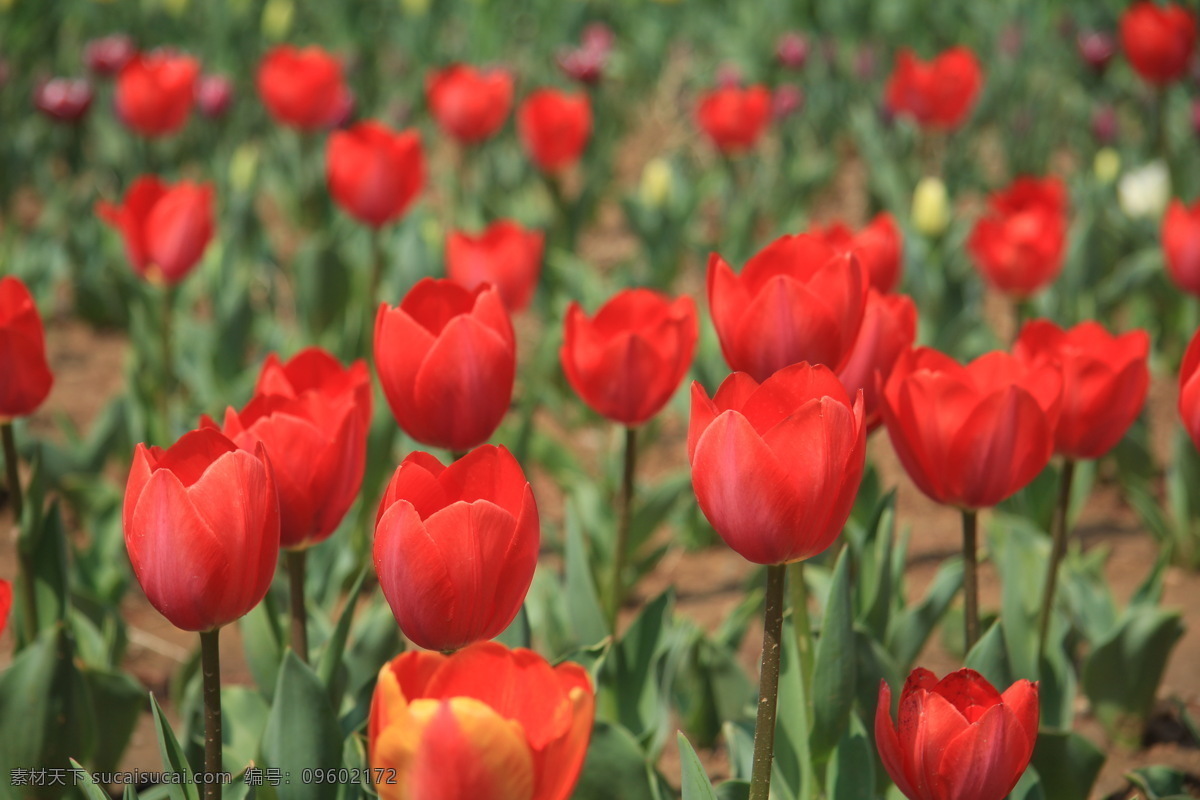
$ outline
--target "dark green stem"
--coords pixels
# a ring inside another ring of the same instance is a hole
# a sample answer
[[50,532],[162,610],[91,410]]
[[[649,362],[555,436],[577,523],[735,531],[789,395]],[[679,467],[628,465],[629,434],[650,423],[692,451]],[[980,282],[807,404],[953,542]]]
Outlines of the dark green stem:
[[[12,420],[0,423],[0,438],[2,438],[6,470],[8,492],[14,521],[18,529],[21,528],[24,505],[24,499],[19,477],[17,453]],[[22,574],[20,582],[24,592],[23,614],[26,631],[26,641],[33,641],[37,633],[37,606],[34,567],[30,554],[26,552],[23,540],[21,536],[18,545],[18,556]]]
[[201,661],[205,725],[204,770],[205,774],[204,800],[220,800],[222,793],[222,783],[220,777],[222,770],[222,717],[220,687],[219,629],[200,632],[201,648]]
[[170,408],[170,399],[174,386],[173,357],[173,317],[175,298],[175,287],[165,284],[160,288],[161,296],[161,366],[159,404],[163,441],[168,443],[171,439]]
[[978,523],[977,510],[963,510],[962,515],[963,524],[964,610],[964,654],[969,652],[978,640],[980,629],[978,594],[977,535]]
[[1168,114],[1167,91],[1165,87],[1159,87],[1156,92],[1155,98],[1156,116],[1156,148],[1158,155],[1169,163],[1170,155],[1170,148],[1168,126]]
[[371,247],[371,266],[366,301],[366,313],[360,313],[359,340],[357,352],[370,360],[373,344],[372,340],[376,310],[380,301],[379,295],[386,264],[386,257],[382,231],[377,228],[370,231]]
[[289,579],[290,601],[290,641],[292,649],[303,663],[308,663],[307,618],[305,595],[306,550],[302,549],[286,550],[286,562]]
[[801,679],[805,691],[806,720],[811,724],[813,717],[812,677],[814,666],[814,656],[809,612],[807,587],[804,575],[804,561],[788,564],[789,582],[791,593],[793,629],[799,660]]
[[634,482],[637,454],[637,428],[627,427],[625,431],[623,472],[621,488],[617,534],[613,555],[611,579],[610,583],[611,591],[609,613],[610,632],[616,635],[619,611],[622,605],[624,584],[623,577],[628,549],[634,496]]
[[769,800],[774,744],[780,667],[782,623],[786,565],[772,565],[767,567],[767,584],[765,600],[764,625],[759,694],[749,795],[749,800]]
[[1056,592],[1057,578],[1060,565],[1065,555],[1068,539],[1068,517],[1075,466],[1075,462],[1067,458],[1063,464],[1060,482],[1058,502],[1053,524],[1051,556],[1048,563],[1039,622],[1039,657],[1044,655]]

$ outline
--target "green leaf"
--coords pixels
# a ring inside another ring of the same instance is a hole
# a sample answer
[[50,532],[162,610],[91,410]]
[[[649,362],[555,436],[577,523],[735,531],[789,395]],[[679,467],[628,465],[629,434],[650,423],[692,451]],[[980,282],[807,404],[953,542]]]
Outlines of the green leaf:
[[654,800],[655,796],[650,784],[648,759],[632,733],[615,723],[597,720],[593,729],[591,740],[579,780],[572,796],[573,800],[613,800],[615,787],[620,787],[621,800]]
[[1172,767],[1155,765],[1134,770],[1126,774],[1127,779],[1146,794],[1148,800],[1170,800],[1175,796],[1186,797],[1187,774]]
[[587,645],[593,644],[608,636],[609,632],[589,563],[584,536],[574,501],[568,499],[565,510],[565,602],[578,644]]
[[165,716],[152,693],[150,700],[156,727],[156,731],[164,772],[175,773],[184,776],[169,786],[168,795],[174,800],[199,800],[199,789],[193,778],[193,771]]
[[524,604],[522,604],[512,622],[500,635],[496,637],[496,641],[500,642],[511,648],[530,648],[532,644],[529,618]]
[[308,666],[289,650],[284,657],[274,695],[274,700],[263,737],[262,756],[268,766],[280,769],[291,778],[289,796],[300,800],[336,798],[337,784],[316,782],[304,783],[298,779],[304,769],[335,769],[340,766],[344,738],[336,715],[331,707],[326,688]]
[[73,771],[71,780],[74,786],[82,787],[82,792],[86,800],[112,800],[109,796],[94,780],[90,771],[86,770],[79,762],[72,758],[70,762]]
[[748,781],[744,780],[728,780],[723,782],[716,787],[716,794],[717,800],[749,800],[749,793],[750,785]]
[[894,600],[893,591],[891,565],[895,536],[895,524],[894,507],[897,492],[894,488],[880,499],[867,524],[867,542],[874,540],[877,546],[874,559],[863,557],[863,573],[856,582],[864,596],[858,622],[870,629],[876,638],[883,638],[886,633]]
[[1005,633],[1001,621],[996,621],[980,638],[966,656],[965,666],[978,672],[994,686],[1009,686],[1015,681],[1009,662]]
[[896,666],[903,672],[909,671],[928,639],[934,627],[942,618],[962,586],[963,570],[961,560],[956,557],[945,561],[939,569],[920,603],[892,616],[885,642],[886,649],[892,654]]
[[1049,541],[1041,532],[1030,527],[1025,521],[1006,517],[1003,524],[991,526],[990,537],[1003,589],[1000,614],[1004,629],[1004,639],[1013,677],[1034,680],[1038,679],[1038,624],[1044,587],[1045,566],[1049,557]]
[[1056,800],[1087,800],[1106,760],[1105,753],[1086,738],[1074,732],[1060,731],[1041,731],[1038,736],[1032,760],[1047,796]]
[[131,738],[146,703],[146,695],[141,685],[125,673],[97,670],[85,670],[83,674],[88,685],[95,719],[103,724],[102,735],[97,737],[96,746],[88,762],[96,772],[107,772],[115,770]]
[[850,549],[845,548],[837,560],[827,601],[820,636],[816,644],[813,674],[813,698],[814,718],[812,722],[811,743],[814,760],[823,762],[842,737],[848,723],[855,697],[856,665],[855,641],[851,595]]
[[874,767],[876,759],[874,747],[865,727],[856,713],[851,718],[830,762],[826,778],[826,795],[837,800],[875,800],[875,780]]
[[709,779],[706,772],[690,742],[682,733],[678,733],[677,740],[680,752],[681,770],[681,787],[683,800],[718,800]]
[[260,692],[270,701],[284,650],[283,635],[274,612],[272,597],[269,591],[264,600],[244,616],[238,623],[247,665]]
[[598,715],[602,707],[607,719],[618,722],[638,737],[648,753],[656,754],[665,743],[669,721],[669,704],[665,701],[663,660],[667,651],[671,629],[670,621],[674,598],[672,590],[668,590],[647,605],[612,649],[603,663],[597,700]]
[[343,663],[343,658],[357,603],[370,568],[363,568],[346,597],[345,604],[331,635],[321,653],[317,666],[317,673],[322,683],[327,687],[331,703],[336,707],[341,697],[345,677]]

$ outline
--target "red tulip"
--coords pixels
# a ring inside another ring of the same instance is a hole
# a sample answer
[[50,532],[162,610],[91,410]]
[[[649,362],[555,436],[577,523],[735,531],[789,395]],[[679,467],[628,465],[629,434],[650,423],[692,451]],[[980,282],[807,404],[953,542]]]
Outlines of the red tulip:
[[1185,291],[1200,296],[1200,200],[1188,207],[1179,200],[1172,200],[1165,215],[1161,231],[1161,239],[1168,274],[1176,285]]
[[47,361],[43,324],[35,303],[25,284],[13,275],[0,278],[0,375],[4,376],[0,383],[0,423],[33,413],[47,397],[53,384],[53,377]]
[[869,292],[863,322],[849,359],[837,375],[850,395],[861,390],[863,394],[865,423],[869,433],[882,423],[880,405],[879,386],[885,384],[897,359],[911,348],[916,339],[917,311],[912,299],[904,295],[882,294],[872,287]]
[[115,102],[119,117],[126,125],[142,135],[153,137],[174,133],[185,124],[195,98],[195,86],[200,67],[194,58],[164,51],[157,51],[147,54],[136,54],[122,68],[116,81]]
[[499,131],[509,114],[513,99],[513,77],[503,69],[477,70],[469,65],[455,64],[429,75],[426,85],[427,102],[438,125],[445,133],[464,144],[471,144],[483,141]]
[[1014,348],[1015,357],[1031,365],[1054,364],[1060,368],[1062,376],[1062,404],[1055,435],[1057,453],[1073,460],[1099,458],[1115,446],[1142,411],[1149,384],[1148,357],[1150,338],[1144,330],[1135,330],[1121,336],[1113,336],[1096,322],[1085,322],[1065,332],[1049,320],[1036,320],[1024,325]]
[[132,184],[121,207],[102,201],[97,206],[97,215],[122,234],[128,259],[137,273],[153,282],[178,283],[198,264],[213,234],[213,187],[209,184],[196,184],[185,181],[172,185],[163,184],[156,176],[142,176]]
[[918,800],[1003,800],[1015,786],[1030,762],[1039,729],[1038,684],[1021,679],[1001,694],[985,679],[970,668],[954,672],[939,681],[934,673],[918,667],[908,677],[900,698],[898,723],[894,724],[891,715],[892,695],[885,680],[881,684],[875,722],[876,744],[886,770],[906,798]]
[[1067,224],[1066,188],[1058,178],[1019,178],[1003,191],[995,193],[989,198],[988,213],[977,222],[966,245],[976,266],[987,281],[999,290],[1020,297],[1032,295],[1055,280],[1061,270],[1065,253]]
[[500,635],[516,617],[532,580],[540,547],[539,517],[532,490],[516,459],[505,448],[483,445],[447,466],[426,452],[412,452],[395,471],[378,509],[374,545],[374,564],[382,590],[402,630],[416,645],[433,650],[452,650]]
[[85,45],[84,54],[84,62],[89,70],[99,75],[108,76],[116,75],[136,54],[136,48],[131,38],[123,34],[113,34],[100,38],[91,40]]
[[331,194],[340,207],[359,221],[377,228],[400,217],[412,203],[424,184],[425,166],[419,134],[414,130],[394,132],[380,123],[369,120],[330,135],[327,148],[327,178]]
[[811,230],[812,234],[823,238],[830,245],[837,249],[854,253],[867,270],[870,286],[885,294],[894,290],[899,281],[902,264],[902,235],[891,214],[882,211],[867,225],[855,233],[843,223],[836,222],[823,229],[818,227]]
[[911,479],[923,492],[938,502],[969,509],[993,506],[1025,487],[1046,465],[1053,454],[1062,390],[1062,380],[1057,365],[1028,365],[1003,352],[990,352],[965,366],[930,348],[919,348],[900,355],[880,397],[882,415],[895,450]]
[[446,247],[447,276],[467,289],[474,289],[484,284],[490,284],[498,290],[508,311],[514,313],[527,307],[531,301],[541,272],[544,241],[543,232],[524,229],[512,220],[497,220],[476,237],[460,231],[452,231],[447,238]]
[[288,45],[281,45],[272,49],[261,62],[257,76],[257,85],[260,96],[270,115],[281,124],[308,131],[331,127],[352,101],[349,90],[344,82],[342,64],[336,57],[317,46],[298,48]]
[[541,89],[528,96],[519,107],[517,123],[519,136],[526,151],[537,167],[544,172],[556,172],[572,165],[579,159],[590,137],[592,128],[592,111],[587,94],[571,94],[549,89]]
[[[343,374],[330,377],[317,387],[294,394],[257,394],[241,412],[227,408],[222,428],[206,417],[201,425],[219,430],[242,449],[251,452],[261,443],[270,458],[279,495],[281,524],[280,547],[299,550],[322,542],[333,533],[356,498],[363,479],[370,410],[370,385],[366,364],[360,360],[345,371],[331,355],[315,349],[296,357],[311,362],[320,361]],[[277,360],[269,368],[278,372]]]
[[1192,339],[1187,349],[1180,369],[1178,410],[1185,427],[1196,447],[1200,450],[1200,329]]
[[584,764],[595,714],[595,695],[589,675],[580,665],[567,661],[553,667],[539,655],[527,649],[509,649],[496,642],[480,642],[451,655],[418,651],[403,653],[382,668],[373,695],[368,724],[368,753],[373,770],[396,770],[395,781],[375,783],[382,800],[473,798],[492,800],[568,800]]
[[578,303],[572,303],[567,310],[564,340],[560,353],[563,369],[571,386],[595,412],[629,427],[641,425],[657,414],[673,395],[691,365],[698,334],[695,303],[687,295],[674,300],[649,289],[630,289],[619,292],[602,307],[593,318],[588,318]]
[[233,101],[234,95],[234,88],[233,83],[228,77],[221,75],[206,75],[201,78],[197,86],[197,104],[200,111],[205,117],[214,119],[223,117],[228,111]]
[[498,291],[486,285],[470,291],[451,281],[426,278],[417,283],[396,308],[381,303],[375,324],[374,355],[379,379],[395,418],[407,434],[423,444],[463,451],[483,443],[493,434],[510,405],[515,372],[515,341],[512,326]]
[[922,127],[949,129],[956,128],[964,122],[972,109],[983,82],[982,68],[971,50],[961,46],[948,49],[929,62],[920,62],[911,50],[903,49],[898,54],[894,70],[885,88],[885,103],[893,114],[910,116]]
[[1122,47],[1133,68],[1145,81],[1157,85],[1164,85],[1184,76],[1187,71],[1196,40],[1196,24],[1194,15],[1181,5],[1173,4],[1160,5],[1146,0],[1134,3],[1126,9],[1120,21],[1120,35]]
[[716,252],[709,257],[707,291],[711,314],[726,361],[733,370],[747,373],[760,382],[785,366],[805,361],[839,370],[848,362],[865,310],[868,284],[864,269],[854,255],[841,254],[816,236],[782,236],[751,258],[738,276]]
[[370,425],[373,402],[369,374],[360,360],[347,369],[329,353],[317,347],[311,347],[301,351],[286,362],[281,362],[277,354],[269,354],[264,363],[254,390],[255,396],[278,396],[290,399],[303,398],[312,395],[333,403],[350,405],[360,417],[365,427]]
[[762,135],[771,116],[772,100],[770,91],[765,86],[755,85],[744,89],[734,86],[719,88],[702,95],[696,111],[696,119],[702,131],[722,153],[735,153],[752,147]]
[[137,445],[124,497],[123,522],[126,546],[134,573],[151,604],[178,628],[194,631],[214,630],[245,615],[265,597],[275,571],[280,541],[280,512],[275,483],[266,453],[260,444],[251,455],[213,429],[203,429],[186,434],[168,450]]
[[778,371],[761,384],[745,373],[735,373],[726,379],[711,400],[698,382],[693,384],[688,446],[693,485],[701,510],[728,546],[752,563],[777,564],[807,559],[825,550],[835,540],[847,520],[860,484],[865,462],[865,428],[861,393],[852,404],[837,376],[826,367],[801,363]]
[[0,634],[1,636],[6,628],[12,604],[12,585],[8,580],[0,579]]
[[35,107],[44,114],[57,121],[68,123],[75,123],[82,119],[89,109],[93,99],[91,84],[85,79],[55,78],[41,84],[35,89],[34,98]]

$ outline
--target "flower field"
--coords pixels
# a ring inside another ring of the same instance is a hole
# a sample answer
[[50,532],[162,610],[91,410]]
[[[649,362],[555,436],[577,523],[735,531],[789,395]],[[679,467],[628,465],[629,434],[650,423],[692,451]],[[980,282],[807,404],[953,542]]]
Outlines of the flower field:
[[0,525],[0,798],[532,800],[1172,800],[1200,796],[1200,64],[1194,5],[1137,0],[970,3],[664,0],[353,0],[326,4],[297,0],[0,0]]

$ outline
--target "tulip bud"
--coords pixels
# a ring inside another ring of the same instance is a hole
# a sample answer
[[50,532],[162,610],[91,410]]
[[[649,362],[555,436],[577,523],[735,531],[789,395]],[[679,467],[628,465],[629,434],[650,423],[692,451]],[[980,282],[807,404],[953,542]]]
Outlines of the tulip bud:
[[514,82],[511,73],[503,69],[490,69],[482,70],[463,64],[454,64],[432,73],[426,79],[426,95],[429,108],[440,128],[459,142],[466,144],[478,143],[496,134],[504,124],[512,107]]
[[772,110],[772,97],[769,89],[761,85],[753,85],[744,89],[733,86],[722,86],[701,96],[695,112],[696,122],[707,137],[722,153],[731,154],[747,150],[757,142],[765,130]]
[[179,130],[186,122],[195,100],[195,86],[200,67],[199,62],[194,58],[164,50],[136,55],[125,64],[117,78],[114,100],[118,114],[123,123],[144,136],[152,137],[168,135]]
[[109,36],[91,40],[85,45],[84,56],[84,61],[89,71],[102,76],[115,76],[127,62],[135,55],[136,49],[132,40],[129,36],[122,34],[114,34]]
[[987,212],[975,223],[967,243],[967,249],[976,268],[991,286],[1014,297],[1028,297],[1052,282],[1061,270],[1066,247],[1067,217],[1067,190],[1063,182],[1053,176],[1043,179],[1020,177],[1003,190],[989,196]]
[[201,113],[208,118],[219,118],[224,116],[228,110],[233,100],[233,85],[230,79],[221,75],[208,75],[200,78],[197,88],[197,104]]
[[85,79],[54,78],[41,84],[35,89],[34,98],[35,107],[45,115],[59,122],[70,123],[79,122],[87,112],[93,100],[93,93],[89,82]]
[[336,56],[318,47],[295,48],[289,45],[280,45],[269,51],[260,64],[257,75],[258,92],[269,113],[279,123],[307,131],[331,127],[337,124],[353,106],[352,96],[344,81],[342,64]]
[[1120,178],[1117,187],[1119,204],[1126,215],[1132,218],[1158,217],[1163,213],[1170,198],[1171,186],[1169,171],[1164,161],[1156,160],[1129,172]]
[[153,176],[144,176],[137,179],[129,189],[121,206],[101,201],[97,206],[97,216],[122,233],[128,258],[136,273],[153,282],[178,283],[199,263],[213,235],[213,187],[208,184],[196,184],[185,181],[169,186]]
[[565,169],[579,160],[591,136],[593,122],[591,104],[587,94],[562,92],[552,89],[541,89],[532,93],[521,103],[517,116],[518,136],[526,152],[537,167],[543,172],[552,173]]
[[1120,174],[1121,160],[1117,151],[1110,147],[1104,147],[1097,151],[1093,165],[1093,172],[1097,180],[1103,184],[1111,183]]
[[476,237],[459,231],[450,232],[446,242],[445,253],[448,277],[470,291],[489,283],[496,288],[511,314],[527,308],[533,296],[541,270],[545,236],[539,231],[526,230],[516,223],[508,220],[497,220]]
[[645,165],[639,183],[638,197],[643,206],[650,209],[660,209],[668,205],[674,192],[674,173],[669,162],[662,158],[653,158]]
[[377,228],[402,216],[419,193],[424,183],[425,165],[419,133],[411,130],[396,132],[377,122],[364,122],[330,135],[327,147],[327,178],[330,192],[339,207],[359,221]]
[[1097,107],[1093,112],[1091,120],[1091,128],[1093,136],[1102,145],[1110,145],[1116,140],[1118,133],[1118,123],[1116,111],[1111,105],[1104,104]]
[[1200,298],[1200,202],[1189,207],[1177,199],[1171,201],[1163,220],[1160,237],[1168,275],[1176,286]]
[[776,57],[780,64],[788,69],[799,70],[803,68],[808,58],[810,48],[808,41],[802,34],[795,32],[790,32],[783,35],[779,40],[776,47]]
[[257,173],[259,158],[259,150],[257,145],[247,142],[238,146],[235,150],[229,164],[229,179],[231,187],[237,192],[246,192],[252,185]]
[[1105,72],[1116,52],[1117,44],[1113,36],[1105,31],[1082,31],[1077,37],[1076,41],[1078,53],[1092,71],[1098,74]]
[[432,0],[398,0],[403,11],[410,16],[419,17],[424,16],[428,13]]
[[792,85],[783,85],[776,88],[772,95],[772,115],[774,119],[781,120],[799,112],[804,105],[805,95],[800,87]]
[[929,176],[920,180],[915,189],[912,204],[912,223],[919,232],[928,237],[937,237],[948,227],[950,216],[947,188],[940,178]]
[[266,0],[261,17],[261,29],[265,38],[272,41],[282,40],[287,34],[291,27],[294,14],[294,7],[293,0]]
[[875,721],[875,739],[883,764],[902,794],[910,800],[945,800],[968,797],[974,800],[1002,800],[1012,791],[1029,764],[1038,735],[1038,684],[1021,679],[1001,695],[987,680],[971,669],[958,670],[939,681],[930,671],[918,667],[907,679],[900,699],[898,725],[891,720],[892,692],[886,681],[881,681]]

